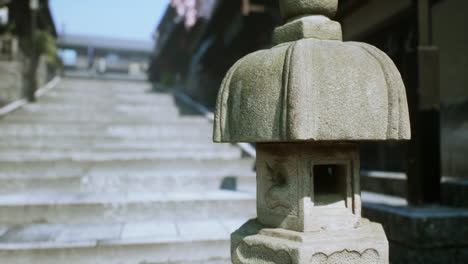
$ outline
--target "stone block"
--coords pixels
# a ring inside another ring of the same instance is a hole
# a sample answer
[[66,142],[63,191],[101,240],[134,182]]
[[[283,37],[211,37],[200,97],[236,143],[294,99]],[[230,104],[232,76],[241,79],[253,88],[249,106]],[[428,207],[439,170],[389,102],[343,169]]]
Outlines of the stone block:
[[467,248],[468,242],[468,209],[464,208],[459,208],[439,206],[414,207],[410,206],[394,206],[378,204],[363,203],[363,216],[382,224],[390,242],[398,244],[402,247],[424,249],[461,248]]
[[279,2],[280,4],[281,14],[284,19],[288,19],[299,16],[304,15],[325,15],[329,17],[333,17],[337,11],[338,5],[338,0],[319,0],[321,1],[313,0],[280,0]]
[[270,229],[265,227],[255,220],[250,220],[231,235],[231,251],[232,263],[237,264],[270,263],[281,264],[303,263],[322,264],[340,263],[355,264],[367,264],[388,263],[388,244],[386,240],[384,231],[380,225],[364,220],[362,224],[359,228],[347,230],[346,232],[338,231],[304,232],[297,232],[284,229]]
[[414,264],[438,264],[442,263],[447,264],[464,264],[468,259],[468,247],[438,248],[415,248],[404,246],[398,243],[390,242],[390,256],[392,264],[405,264],[409,263]]
[[294,20],[280,27],[276,28],[273,37],[273,43],[278,44],[297,40],[307,38],[313,38],[331,40],[342,40],[342,36],[341,25],[337,22],[331,20],[324,16],[309,16]]
[[23,74],[24,68],[20,62],[16,61],[0,61],[0,106],[4,104],[9,103],[22,98],[23,91],[23,87],[25,82],[23,78]]
[[393,196],[402,197],[407,197],[407,188],[406,175],[403,173],[398,173],[378,171],[371,171],[361,170],[361,190]]
[[459,207],[463,207],[468,208],[468,179],[447,178],[443,178],[441,186],[441,196],[442,204],[449,206]]

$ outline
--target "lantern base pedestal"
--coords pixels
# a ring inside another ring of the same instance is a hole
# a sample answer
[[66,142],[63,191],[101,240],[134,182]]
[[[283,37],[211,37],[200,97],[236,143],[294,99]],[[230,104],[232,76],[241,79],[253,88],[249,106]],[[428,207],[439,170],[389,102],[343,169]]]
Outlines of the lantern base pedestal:
[[233,264],[275,263],[278,264],[304,264],[349,263],[353,264],[364,263],[378,263],[387,264],[389,259],[388,252],[388,243],[383,229],[380,224],[370,222],[366,219],[362,219],[361,225],[357,228],[353,228],[341,230],[325,230],[317,232],[299,232],[278,228],[267,228],[255,220],[250,220],[233,233],[231,235],[231,256]]

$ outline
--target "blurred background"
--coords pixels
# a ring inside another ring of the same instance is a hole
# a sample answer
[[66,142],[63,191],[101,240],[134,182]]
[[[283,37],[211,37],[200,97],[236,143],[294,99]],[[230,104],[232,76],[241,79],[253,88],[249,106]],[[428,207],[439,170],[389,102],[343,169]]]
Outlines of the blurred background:
[[[229,263],[229,234],[249,218],[255,216],[255,145],[211,144],[212,116],[218,90],[227,71],[238,59],[254,51],[272,47],[272,31],[282,24],[277,0],[141,0],[132,2],[121,0],[0,0],[0,263]],[[391,263],[468,263],[468,35],[467,0],[340,0],[339,11],[334,19],[341,23],[345,40],[366,42],[376,46],[392,58],[400,71],[406,86],[412,127],[412,140],[408,142],[361,142],[361,178],[364,216],[383,225],[390,243]]]

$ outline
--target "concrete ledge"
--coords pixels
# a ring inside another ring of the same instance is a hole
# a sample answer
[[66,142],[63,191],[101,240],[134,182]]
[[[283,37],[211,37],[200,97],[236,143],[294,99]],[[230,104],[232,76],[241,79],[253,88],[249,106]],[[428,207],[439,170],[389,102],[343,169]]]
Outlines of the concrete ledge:
[[404,206],[396,206],[364,202],[363,205],[363,216],[368,218],[373,221],[381,223],[390,242],[390,259],[391,263],[422,263],[426,264],[447,263],[465,263],[468,258],[468,208],[459,208],[439,206],[418,207]]
[[[366,191],[405,198],[407,191],[407,177],[405,173],[363,170],[361,172],[361,190]],[[441,181],[441,204],[446,206],[459,207],[468,207],[468,180],[466,179],[450,177],[443,177]]]
[[441,191],[442,203],[445,205],[459,207],[468,207],[468,180],[464,179],[446,178],[442,179]]
[[406,183],[406,175],[403,173],[397,173],[377,171],[373,171],[361,170],[361,189],[367,191],[389,195],[401,197],[406,197],[407,188]]
[[459,264],[465,263],[468,259],[468,247],[456,248],[432,248],[428,249],[412,248],[403,246],[396,243],[390,243],[390,253],[391,263],[394,264],[420,263],[425,264],[441,264],[439,263],[450,264],[450,263]]
[[[23,99],[22,99],[15,101],[1,108],[0,109],[0,117],[5,115],[21,107],[26,104],[27,104],[27,100]],[[57,86],[61,79],[60,77],[56,76],[49,82],[43,87],[36,91],[35,94],[36,97],[40,97],[46,93],[50,90]]]
[[363,202],[363,216],[368,218],[373,221],[381,223],[384,227],[388,238],[392,243],[396,243],[401,247],[406,247],[416,249],[422,249],[461,248],[468,248],[468,209],[439,206],[418,207],[404,206],[394,206]]

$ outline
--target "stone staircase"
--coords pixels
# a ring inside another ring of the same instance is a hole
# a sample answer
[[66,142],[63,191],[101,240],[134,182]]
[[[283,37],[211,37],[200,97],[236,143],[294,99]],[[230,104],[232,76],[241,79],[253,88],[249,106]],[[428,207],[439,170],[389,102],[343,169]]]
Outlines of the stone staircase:
[[206,263],[230,263],[229,234],[249,218],[255,217],[255,174],[252,170],[255,160],[244,156],[236,145],[211,143],[212,125],[205,117],[198,115],[188,106],[183,104],[167,93],[149,93],[150,85],[143,82],[66,79],[42,97],[38,103],[28,105],[0,119],[0,264],[66,264],[91,263],[95,264]]

